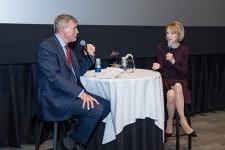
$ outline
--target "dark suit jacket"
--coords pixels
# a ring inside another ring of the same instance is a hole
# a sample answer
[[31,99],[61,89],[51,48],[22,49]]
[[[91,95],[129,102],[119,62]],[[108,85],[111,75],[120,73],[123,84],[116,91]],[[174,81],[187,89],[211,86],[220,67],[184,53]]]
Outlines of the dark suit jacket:
[[92,64],[86,55],[81,63],[82,64],[78,64],[75,54],[71,51],[72,58],[73,62],[73,67],[76,75],[76,79],[69,65],[63,49],[55,35],[40,43],[38,54],[38,95],[37,112],[39,117],[44,120],[49,121],[57,121],[69,119],[71,117],[74,106],[74,101],[77,100],[80,93],[84,88],[78,84],[79,78],[82,75],[90,68]]

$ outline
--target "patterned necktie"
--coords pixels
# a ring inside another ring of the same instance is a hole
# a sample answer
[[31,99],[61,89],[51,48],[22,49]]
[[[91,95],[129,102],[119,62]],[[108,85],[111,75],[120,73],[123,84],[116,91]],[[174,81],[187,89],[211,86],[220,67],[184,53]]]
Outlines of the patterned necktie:
[[72,65],[72,59],[69,46],[66,45],[65,47],[66,49],[66,53],[68,62],[71,67]]

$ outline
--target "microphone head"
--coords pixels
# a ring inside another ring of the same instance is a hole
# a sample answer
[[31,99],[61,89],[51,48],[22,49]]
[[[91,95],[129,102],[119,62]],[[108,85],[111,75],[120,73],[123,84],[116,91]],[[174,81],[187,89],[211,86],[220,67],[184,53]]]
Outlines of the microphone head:
[[80,43],[81,46],[86,46],[86,42],[83,40],[81,40]]
[[171,49],[172,47],[172,43],[168,43],[168,48]]

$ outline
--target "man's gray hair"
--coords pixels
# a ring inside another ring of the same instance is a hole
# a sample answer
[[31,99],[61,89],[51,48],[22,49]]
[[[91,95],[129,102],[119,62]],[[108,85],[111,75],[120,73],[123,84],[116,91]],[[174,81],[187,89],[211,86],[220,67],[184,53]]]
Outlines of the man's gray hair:
[[55,18],[54,23],[54,31],[56,34],[59,30],[59,29],[67,26],[70,20],[74,22],[74,23],[78,23],[78,20],[74,17],[70,15],[64,14],[60,14],[62,15],[59,15]]

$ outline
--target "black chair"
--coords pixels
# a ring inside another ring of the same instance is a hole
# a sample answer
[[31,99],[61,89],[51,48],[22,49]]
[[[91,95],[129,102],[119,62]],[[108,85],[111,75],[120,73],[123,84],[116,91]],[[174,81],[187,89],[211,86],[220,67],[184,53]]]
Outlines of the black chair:
[[[44,126],[46,122],[42,121],[39,121],[36,133],[35,146],[35,150],[39,150],[40,143],[44,127]],[[58,130],[57,132],[58,128],[57,130],[58,126],[58,122],[57,121],[53,121],[55,122],[52,122],[54,127],[53,130],[53,150],[57,150],[57,138]]]
[[[174,135],[170,137],[175,137],[176,139],[176,150],[179,150],[180,148],[180,138],[181,136],[185,136],[187,135],[188,137],[188,143],[186,148],[189,150],[191,150],[192,144],[192,137],[191,135],[184,134],[186,133],[182,134],[180,133],[180,129],[181,125],[180,124],[180,120],[179,115],[177,111],[175,111],[175,117],[174,115],[175,123],[175,135]],[[191,104],[185,104],[184,107],[185,117],[186,115],[187,121],[191,127]],[[168,140],[165,136],[165,144]],[[166,119],[167,121],[167,118]]]
[[[44,129],[45,129],[45,125],[50,125],[51,130],[52,129],[52,125],[53,125],[53,129],[51,133],[52,133],[53,141],[53,150],[57,150],[58,148],[58,143],[59,145],[58,139],[62,140],[62,139],[65,135],[67,130],[71,127],[72,124],[75,124],[77,120],[73,119],[74,120],[60,121],[47,121],[49,122],[45,121],[39,120],[37,122],[36,139],[35,140],[35,150],[39,150],[39,147],[41,143]],[[59,134],[59,136],[57,135]],[[58,132],[59,130],[59,133]]]
[[[176,126],[176,150],[179,150],[180,148],[180,136],[183,136],[187,134],[185,134],[181,135],[179,131],[180,126],[181,128],[180,121],[180,120],[178,112],[176,110],[175,114]],[[190,112],[191,108],[191,105],[190,104],[186,104],[185,103],[184,108],[185,115],[190,126],[191,126],[191,110]],[[187,149],[190,150],[191,150],[192,144],[192,137],[191,135],[187,135],[188,137],[188,142]]]

